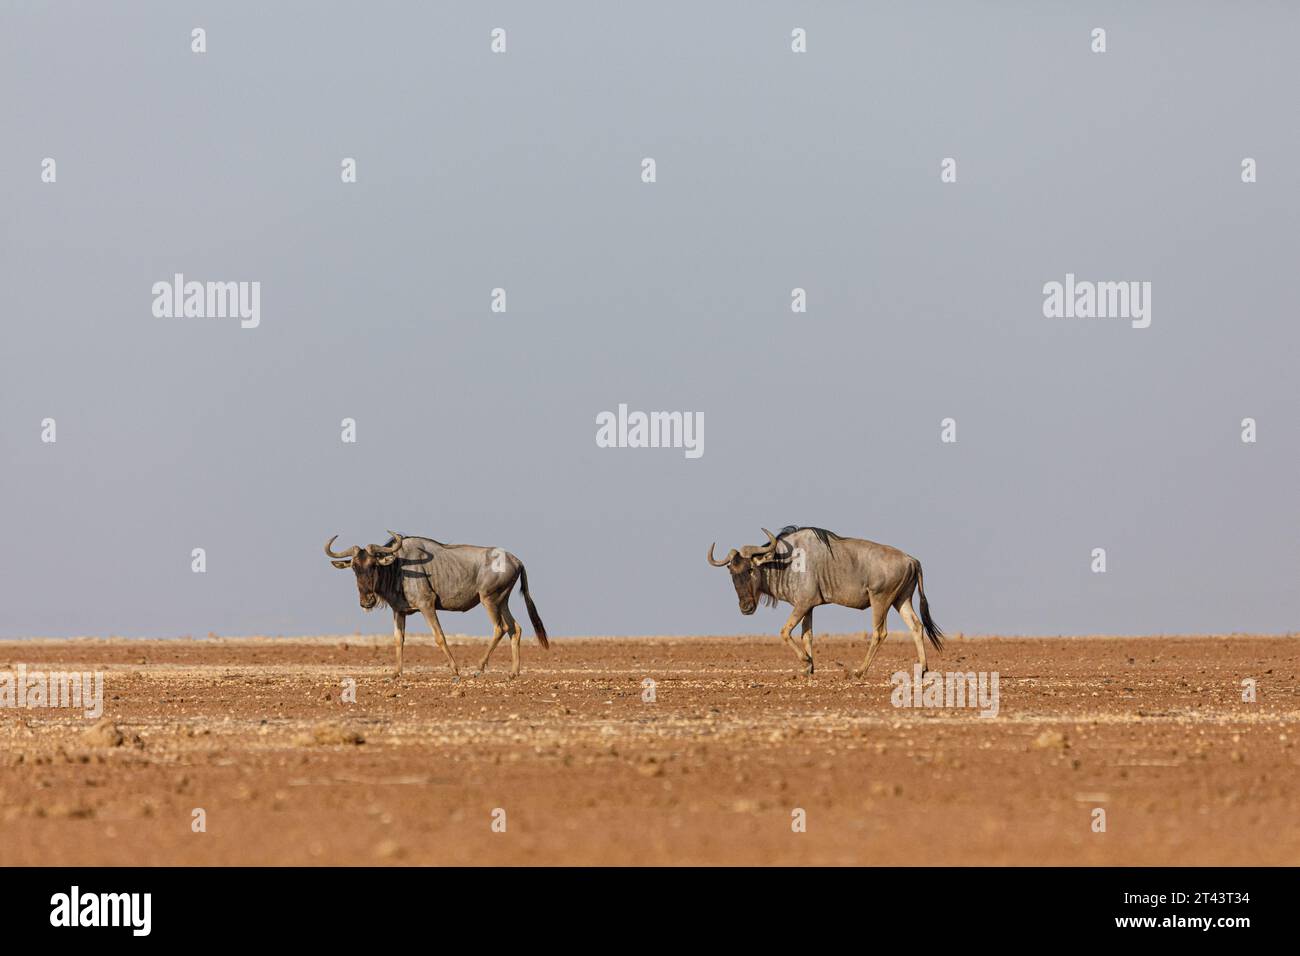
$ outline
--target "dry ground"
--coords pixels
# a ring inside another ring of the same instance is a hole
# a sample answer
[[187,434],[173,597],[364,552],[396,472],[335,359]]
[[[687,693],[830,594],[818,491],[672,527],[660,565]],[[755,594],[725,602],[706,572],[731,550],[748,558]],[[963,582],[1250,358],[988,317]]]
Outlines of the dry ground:
[[[818,637],[819,672],[806,679],[778,638],[558,638],[548,654],[527,639],[521,679],[507,681],[508,646],[499,648],[488,675],[455,683],[429,637],[408,640],[406,676],[390,683],[391,642],[373,638],[129,641],[25,641],[0,643],[0,668],[103,669],[106,715],[119,734],[68,710],[0,710],[0,864],[1295,864],[1300,863],[1299,645],[1294,637],[954,639],[932,667],[1000,673],[1000,715],[986,720],[972,711],[897,709],[890,704],[889,674],[913,664],[911,643],[891,638],[865,681],[846,680],[843,665],[861,662],[862,639]],[[452,639],[464,669],[482,652],[480,640]],[[1257,680],[1258,702],[1242,702],[1242,679]],[[340,700],[341,680],[356,680],[356,703]],[[206,812],[206,833],[191,832],[193,809]],[[791,831],[794,809],[806,811],[806,833]],[[1106,832],[1091,829],[1096,807],[1106,809]],[[491,830],[495,809],[505,810],[506,833]],[[656,682],[654,703],[641,699],[646,677]]]

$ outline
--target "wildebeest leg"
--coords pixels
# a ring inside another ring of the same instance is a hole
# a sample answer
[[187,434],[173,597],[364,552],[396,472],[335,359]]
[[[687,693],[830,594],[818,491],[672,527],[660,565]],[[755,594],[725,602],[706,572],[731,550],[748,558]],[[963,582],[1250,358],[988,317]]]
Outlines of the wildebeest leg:
[[912,633],[923,675],[928,671],[922,625],[911,603],[911,594],[906,598],[898,603],[897,608]]
[[396,666],[395,677],[401,677],[403,666],[403,653],[405,633],[406,614],[393,609],[394,627],[394,634],[396,650]]
[[804,665],[806,674],[812,674],[812,661],[810,656],[806,655],[804,651],[794,639],[792,633],[795,626],[809,613],[811,609],[796,607],[781,630],[781,636]]
[[503,606],[503,616],[506,628],[511,632],[511,648],[512,660],[511,679],[516,678],[520,671],[520,647],[522,631],[521,626],[513,616],[508,606]]
[[873,637],[863,664],[861,668],[853,673],[855,677],[862,677],[866,672],[887,635],[886,619],[890,605],[886,602],[873,600],[871,606],[873,625]]
[[493,637],[485,653],[478,666],[476,676],[486,671],[488,665],[489,659],[495,648],[502,638],[505,632],[500,623],[495,623],[493,629]]
[[804,650],[807,658],[808,674],[814,673],[813,646],[812,648],[813,635],[812,610],[810,609],[803,618],[801,628],[801,633]]
[[490,643],[478,666],[477,674],[483,673],[486,669],[491,655],[505,632],[499,611],[489,600],[483,599],[482,603],[493,625],[493,635]]
[[459,679],[459,671],[455,660],[446,641],[433,605],[424,605],[420,609],[431,629],[438,645],[447,657],[456,679]]

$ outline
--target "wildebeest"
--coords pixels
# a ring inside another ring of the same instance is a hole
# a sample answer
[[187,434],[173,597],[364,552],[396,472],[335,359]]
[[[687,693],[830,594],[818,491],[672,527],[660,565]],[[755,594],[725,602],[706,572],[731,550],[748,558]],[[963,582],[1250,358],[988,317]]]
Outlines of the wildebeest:
[[482,602],[493,625],[493,637],[475,675],[482,674],[495,647],[505,633],[510,632],[512,656],[511,678],[519,675],[519,649],[522,630],[507,605],[513,588],[518,579],[536,637],[543,648],[549,647],[546,632],[529,591],[527,573],[519,558],[498,548],[442,543],[426,537],[405,536],[389,531],[390,539],[385,545],[354,546],[341,553],[331,550],[337,534],[326,543],[325,550],[335,568],[354,570],[361,607],[369,611],[384,602],[393,612],[397,663],[396,676],[401,676],[406,615],[422,613],[429,625],[437,643],[446,656],[457,680],[460,671],[446,642],[436,611],[467,611]]
[[[778,536],[763,528],[768,544],[732,549],[724,560],[715,560],[711,544],[708,555],[710,565],[729,568],[743,615],[753,614],[761,597],[773,605],[782,600],[794,607],[780,634],[804,664],[806,675],[814,672],[812,641],[812,609],[819,605],[834,604],[859,609],[872,608],[873,636],[862,668],[853,672],[856,678],[865,673],[887,635],[886,618],[890,607],[896,608],[911,630],[923,673],[927,668],[923,633],[937,649],[942,649],[942,633],[931,617],[923,585],[921,564],[917,559],[893,547],[861,539],[845,538],[821,528],[786,526]],[[910,603],[915,590],[920,598],[920,620]],[[791,631],[801,622],[802,650],[795,641]]]

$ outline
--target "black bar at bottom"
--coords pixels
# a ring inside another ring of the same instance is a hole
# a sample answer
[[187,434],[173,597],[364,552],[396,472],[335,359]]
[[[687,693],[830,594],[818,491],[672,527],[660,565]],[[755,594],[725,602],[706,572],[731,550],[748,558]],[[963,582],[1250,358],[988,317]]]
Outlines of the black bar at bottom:
[[691,940],[762,938],[786,930],[806,936],[827,918],[864,932],[888,923],[921,940],[934,935],[992,941],[1009,932],[1054,933],[1068,939],[1125,938],[1187,941],[1193,937],[1231,945],[1253,931],[1284,929],[1283,901],[1292,899],[1296,870],[1267,868],[1188,868],[590,869],[242,868],[23,868],[2,870],[6,940],[78,941],[246,943],[254,931],[258,941],[374,944],[389,933],[419,933],[433,946],[437,927],[481,930],[490,941],[513,936],[532,946],[558,929],[614,945],[643,933],[690,930]]

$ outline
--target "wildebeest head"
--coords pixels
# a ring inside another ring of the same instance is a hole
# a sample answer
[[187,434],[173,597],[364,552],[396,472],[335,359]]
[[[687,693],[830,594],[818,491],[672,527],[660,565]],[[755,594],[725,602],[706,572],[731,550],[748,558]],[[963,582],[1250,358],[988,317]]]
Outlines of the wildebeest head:
[[708,561],[712,566],[728,568],[738,597],[740,610],[745,615],[752,615],[757,607],[761,592],[759,569],[767,562],[786,555],[779,553],[778,539],[764,527],[763,532],[768,538],[768,544],[757,546],[743,546],[739,550],[732,548],[724,560],[716,560],[713,553],[714,545],[709,546]]
[[403,541],[403,537],[389,530],[393,542],[386,546],[371,544],[364,547],[354,546],[343,552],[334,552],[331,547],[338,535],[333,536],[325,545],[325,553],[330,557],[335,568],[344,569],[351,567],[354,571],[362,608],[369,610],[375,608],[381,598],[378,592],[380,568],[392,565],[396,560]]

